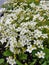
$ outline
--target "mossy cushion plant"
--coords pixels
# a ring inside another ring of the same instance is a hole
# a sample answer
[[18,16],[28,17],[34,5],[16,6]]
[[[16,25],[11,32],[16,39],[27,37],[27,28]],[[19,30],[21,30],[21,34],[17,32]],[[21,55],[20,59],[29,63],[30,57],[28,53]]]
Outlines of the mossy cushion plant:
[[0,65],[49,65],[49,8],[45,4],[38,0],[8,0],[7,2],[3,4],[1,9],[0,10]]

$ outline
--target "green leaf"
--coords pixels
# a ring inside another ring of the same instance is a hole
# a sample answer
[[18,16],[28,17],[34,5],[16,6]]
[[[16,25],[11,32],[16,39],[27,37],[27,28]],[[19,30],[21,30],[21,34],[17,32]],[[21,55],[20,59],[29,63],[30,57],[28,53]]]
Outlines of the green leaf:
[[17,0],[20,2],[24,2],[24,0]]
[[26,60],[27,59],[27,55],[22,53],[20,55],[19,53],[19,58],[22,60]]
[[46,55],[45,56],[47,60],[49,57],[49,49],[48,48],[44,48],[44,51]]
[[0,64],[4,63],[4,59],[0,59]]
[[32,2],[36,4],[37,6],[40,2],[40,0],[27,0],[27,3],[32,3]]
[[5,65],[8,65],[8,63],[5,63]]
[[13,4],[9,3],[5,3],[7,4],[3,4],[2,7],[7,9],[8,10],[13,8]]
[[10,56],[14,54],[10,51],[10,50],[6,50],[3,54],[5,56]]
[[27,0],[27,3],[31,3],[35,1],[33,0]]
[[46,61],[41,65],[47,65]]
[[36,58],[35,60],[29,65],[34,65],[36,61]]
[[32,53],[32,55],[36,55],[35,54],[37,51],[38,50],[33,50]]
[[23,65],[20,61],[16,60],[16,63],[19,65]]
[[34,2],[37,6],[38,4],[39,6],[40,0],[34,0]]

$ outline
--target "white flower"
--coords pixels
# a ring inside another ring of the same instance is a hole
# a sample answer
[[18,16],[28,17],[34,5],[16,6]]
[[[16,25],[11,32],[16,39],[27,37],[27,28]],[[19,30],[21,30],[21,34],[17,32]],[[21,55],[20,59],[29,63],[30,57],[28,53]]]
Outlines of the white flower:
[[2,28],[0,25],[0,30],[1,32]]
[[7,63],[9,63],[11,65],[17,64],[16,63],[15,59],[13,59],[10,55],[7,59],[6,57],[7,61]]
[[15,51],[13,46],[10,46],[10,51],[14,53],[15,55]]
[[20,20],[22,21],[24,19],[24,15],[21,15]]
[[19,7],[18,9],[12,11],[15,12],[16,12],[17,16],[23,9]]
[[42,36],[44,39],[49,37],[48,36],[47,34],[43,34]]
[[17,46],[17,42],[15,37],[11,37],[9,40],[10,46],[15,47]]
[[0,8],[0,13],[4,12],[5,10],[5,8]]
[[42,33],[42,32],[37,29],[35,30],[34,31],[34,36],[36,39],[40,37],[41,37]]
[[[8,47],[8,45],[11,52],[13,52],[14,54],[16,53],[17,42],[15,37],[11,37],[11,38],[10,37],[5,47]],[[10,46],[9,46],[10,45]]]
[[35,7],[35,4],[33,3],[30,4],[31,7]]
[[33,21],[35,21],[37,17],[38,19],[40,16],[39,12],[38,14],[34,15],[33,16]]
[[[21,46],[28,45],[29,45],[30,37],[29,39],[24,35],[22,35],[21,37],[20,35],[19,44],[21,44]],[[19,47],[20,47],[20,46],[19,45]]]
[[26,17],[26,20],[29,20],[29,17]]
[[43,27],[48,29],[49,27],[48,25],[47,25],[43,26]]
[[43,44],[43,40],[34,40],[34,44],[37,45],[38,48],[44,49],[42,42]]
[[43,3],[44,5],[45,1],[45,0],[42,1],[42,0],[40,1],[41,5]]
[[34,36],[37,40],[39,37],[45,38],[43,39],[48,38],[48,35],[46,34],[42,34],[42,31],[41,31],[37,29],[35,30],[34,31]]
[[25,22],[21,23],[22,30],[24,27],[26,29],[31,28],[29,29],[34,29],[37,23],[38,22],[34,22],[33,20],[25,23],[23,23]]
[[27,45],[27,50],[25,51],[28,51],[30,53],[34,50],[38,49],[34,46],[30,45],[28,47]]
[[15,30],[17,31],[18,31],[18,32],[22,30],[21,27],[19,27]]
[[31,29],[35,29],[35,27],[37,23],[38,22],[31,21],[29,22],[28,23],[28,24]]
[[23,28],[20,33],[20,34],[24,34],[30,31],[26,28]]
[[48,9],[47,5],[43,4],[40,4],[41,6],[44,10],[48,10]]
[[41,52],[37,52],[35,55],[39,58],[44,58],[45,54],[45,53],[42,52],[44,51],[39,51]]
[[39,17],[39,19],[41,22],[44,18],[45,17]]
[[4,42],[6,42],[6,38],[2,38],[0,41],[3,45]]
[[41,44],[42,44],[43,40],[34,40],[34,44],[38,45],[37,46]]
[[44,49],[43,44],[39,44],[41,45],[38,45],[38,48]]
[[12,17],[14,19],[12,20],[17,20],[17,16],[15,12],[14,14],[12,13],[6,16],[10,17],[8,18]]
[[43,30],[42,29],[44,28],[49,29],[49,26],[47,25],[43,26],[39,26],[39,29]]
[[0,22],[2,24],[3,24],[4,18],[5,17],[1,17]]
[[20,49],[15,48],[17,47],[10,46],[10,51],[14,53],[14,54],[18,53],[19,54],[20,53]]
[[5,25],[10,24],[11,24],[12,19],[10,18],[6,20]]

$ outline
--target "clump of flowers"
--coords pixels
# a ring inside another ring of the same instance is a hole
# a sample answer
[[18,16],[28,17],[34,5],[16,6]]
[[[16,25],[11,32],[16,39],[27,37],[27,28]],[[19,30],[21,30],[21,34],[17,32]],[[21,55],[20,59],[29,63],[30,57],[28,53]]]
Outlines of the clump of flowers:
[[38,65],[36,64],[41,65],[49,65],[49,60],[48,62],[49,56],[49,8],[46,6],[48,5],[46,5],[41,2],[37,1],[37,3],[35,2],[36,0],[33,1],[29,0],[31,1],[27,0],[28,1],[21,0],[23,1],[19,0],[21,1],[17,0],[19,1],[15,0],[11,0],[13,1],[8,1],[2,6],[4,7],[0,9],[0,48],[1,46],[0,50],[1,52],[0,54],[1,58],[0,56],[1,60],[0,58],[0,64],[5,65],[5,64],[10,65],[8,64],[13,65],[18,65],[16,64],[21,65]]

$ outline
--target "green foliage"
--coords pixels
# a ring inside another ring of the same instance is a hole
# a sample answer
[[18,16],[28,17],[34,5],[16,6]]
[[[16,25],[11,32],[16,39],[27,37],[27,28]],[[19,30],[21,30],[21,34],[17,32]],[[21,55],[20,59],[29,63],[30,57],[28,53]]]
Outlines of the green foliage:
[[27,54],[25,54],[21,53],[20,55],[19,53],[19,59],[24,60],[28,59],[27,58]]
[[49,58],[49,49],[48,48],[44,48],[44,51],[46,55],[45,56],[46,60],[47,59]]
[[13,4],[11,3],[6,3],[8,4],[3,4],[2,7],[7,9],[8,10],[12,9],[13,8]]
[[4,63],[4,59],[0,59],[0,64]]
[[5,56],[10,56],[14,54],[10,51],[10,50],[6,50],[3,54]]
[[23,65],[20,61],[16,60],[16,63],[19,65]]
[[27,0],[27,4],[28,3],[34,2],[34,0]]
[[47,65],[46,61],[41,65]]
[[32,55],[36,55],[35,54],[37,51],[38,50],[33,50],[32,53]]
[[39,6],[40,0],[34,0],[34,2],[37,6],[38,4]]
[[8,65],[8,63],[3,64],[6,65]]
[[36,58],[35,60],[29,65],[34,65],[36,62]]

